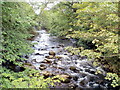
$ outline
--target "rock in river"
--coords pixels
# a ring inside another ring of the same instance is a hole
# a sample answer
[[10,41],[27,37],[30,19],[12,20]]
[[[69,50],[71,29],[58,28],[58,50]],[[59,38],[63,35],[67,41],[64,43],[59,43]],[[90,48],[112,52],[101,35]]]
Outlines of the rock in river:
[[43,70],[47,68],[47,66],[43,64],[41,64],[39,68],[41,70]]
[[54,59],[55,57],[51,55],[49,56],[45,56],[45,58],[50,59]]
[[49,55],[55,56],[57,54],[55,52],[51,51],[49,51]]
[[52,74],[52,73],[48,71],[45,71],[41,73],[44,75],[45,79],[46,78],[50,76],[54,76],[54,74]]
[[72,76],[63,74],[59,76],[65,80],[60,80],[64,83],[70,83],[71,79],[70,81],[71,77]]
[[47,63],[51,63],[53,62],[49,59],[44,59],[44,62]]
[[69,69],[73,71],[76,71],[76,67],[74,66],[70,66],[70,68]]

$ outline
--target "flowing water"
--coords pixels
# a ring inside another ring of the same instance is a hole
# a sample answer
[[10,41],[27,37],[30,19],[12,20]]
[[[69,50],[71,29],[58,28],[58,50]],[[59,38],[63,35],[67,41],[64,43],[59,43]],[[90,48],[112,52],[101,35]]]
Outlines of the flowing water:
[[[105,82],[107,81],[105,79],[104,81],[105,71],[101,69],[103,68],[93,66],[92,63],[92,61],[88,61],[87,58],[76,55],[72,55],[65,50],[63,49],[68,46],[73,46],[74,43],[71,42],[74,42],[67,39],[61,39],[54,36],[50,36],[45,30],[40,30],[42,31],[36,31],[40,34],[37,37],[32,43],[36,43],[33,48],[34,48],[34,52],[29,58],[29,62],[30,62],[34,65],[37,70],[40,70],[41,73],[47,77],[51,77],[57,75],[61,75],[61,77],[66,78],[64,79],[66,80],[61,83],[57,83],[55,87],[58,88],[66,88],[64,87],[73,88],[107,88],[108,86],[109,85]],[[96,75],[95,72],[99,70],[101,73]]]

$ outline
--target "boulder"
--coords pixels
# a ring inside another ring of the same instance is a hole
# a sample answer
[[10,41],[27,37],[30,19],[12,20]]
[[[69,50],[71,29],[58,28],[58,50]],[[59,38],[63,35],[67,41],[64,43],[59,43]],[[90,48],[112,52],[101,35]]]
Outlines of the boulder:
[[36,53],[34,54],[37,55],[42,55],[44,54]]
[[[74,88],[71,90],[78,90],[78,89],[74,89],[78,87],[79,86],[73,83],[72,82],[69,86],[70,88]],[[79,89],[79,90],[80,90],[81,89]]]
[[46,78],[50,76],[54,76],[54,74],[52,74],[52,73],[48,71],[45,71],[41,73],[44,75],[45,79]]
[[60,47],[64,47],[64,44],[59,44]]
[[24,65],[25,69],[26,68],[36,69],[35,66],[31,65],[32,66],[28,65]]
[[94,69],[90,69],[90,73],[93,74],[95,74],[96,70]]
[[70,60],[70,57],[66,55],[58,55],[57,57],[61,59],[62,58],[64,60]]
[[60,48],[60,46],[55,47],[58,48]]
[[49,56],[45,56],[45,58],[50,59],[54,59],[55,57],[51,55]]
[[43,64],[41,64],[39,68],[41,70],[43,70],[47,68],[47,66]]
[[99,85],[100,84],[93,84],[93,87],[96,88],[100,88]]
[[24,63],[24,65],[32,66],[32,64],[30,63]]
[[51,63],[53,62],[49,59],[44,59],[44,62],[47,63]]
[[87,68],[86,67],[85,72],[89,72],[90,74],[90,70],[91,69]]
[[70,66],[70,68],[69,69],[73,71],[76,71],[76,67],[74,66]]
[[36,63],[37,62],[35,58],[34,60],[33,58],[32,63]]
[[61,82],[66,83],[70,83],[71,76],[69,75],[68,75],[63,74],[59,76],[65,80],[61,80]]
[[77,76],[72,76],[73,80],[77,81],[79,77]]
[[49,55],[55,56],[57,54],[55,52],[51,51],[49,51]]
[[54,57],[59,60],[63,57],[60,56],[56,56]]
[[56,47],[53,47],[55,46],[51,47],[52,49]]

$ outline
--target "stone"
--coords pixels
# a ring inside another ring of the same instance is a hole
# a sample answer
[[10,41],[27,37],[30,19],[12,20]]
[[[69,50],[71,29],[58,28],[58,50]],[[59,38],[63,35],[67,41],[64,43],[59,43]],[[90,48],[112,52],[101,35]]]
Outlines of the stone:
[[58,67],[58,69],[65,70],[65,68],[63,67]]
[[36,53],[34,54],[37,55],[42,55],[44,54]]
[[77,76],[73,76],[73,80],[77,81],[79,77]]
[[26,56],[24,57],[28,59],[30,57],[28,55],[24,55]]
[[49,51],[49,55],[55,56],[57,54],[55,52],[51,51]]
[[62,58],[64,60],[70,60],[70,57],[66,55],[59,55],[56,57]]
[[[68,86],[73,90],[74,89],[77,90],[75,88],[79,86],[73,83],[72,83]],[[73,89],[72,89],[72,88],[73,88]]]
[[64,47],[64,44],[59,44],[60,47]]
[[46,77],[44,78],[46,78],[50,76],[54,76],[54,74],[52,74],[52,73],[48,71],[45,71],[41,73]]
[[36,63],[36,59],[34,59],[33,58],[32,63]]
[[93,84],[94,89],[95,88],[99,88],[99,84]]
[[51,56],[45,56],[45,58],[50,59],[54,59],[54,56],[50,55]]
[[63,75],[65,74],[59,76],[65,80],[61,80],[61,82],[66,83],[70,83],[70,81],[71,77],[68,75]]
[[90,72],[90,69],[86,68],[88,69],[85,69],[85,72]]
[[69,69],[73,71],[76,71],[76,67],[74,66],[70,66],[70,68]]
[[93,74],[95,74],[96,70],[92,69],[90,69],[90,73]]
[[43,64],[41,64],[39,68],[41,70],[43,70],[47,68],[47,66]]
[[24,63],[24,65],[32,66],[32,64],[30,63]]
[[58,56],[56,56],[54,57],[59,60],[63,57]]
[[56,47],[53,47],[55,46],[51,47],[52,49]]
[[85,84],[85,80],[84,79],[78,83],[81,85],[82,86],[86,85]]
[[23,66],[26,68],[36,69],[35,66],[31,65],[33,66],[25,65]]
[[58,48],[60,48],[60,46],[55,47]]
[[43,60],[47,63],[51,63],[53,62],[49,59],[45,59]]

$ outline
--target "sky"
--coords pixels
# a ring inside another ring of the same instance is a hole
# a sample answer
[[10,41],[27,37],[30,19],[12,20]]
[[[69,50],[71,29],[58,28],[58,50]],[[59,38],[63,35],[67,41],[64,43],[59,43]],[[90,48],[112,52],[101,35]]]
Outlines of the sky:
[[[39,8],[42,3],[42,2],[45,2],[45,0],[41,0],[40,2],[35,2],[35,4],[34,5],[32,4],[33,7],[36,14],[39,14],[40,13],[40,8]],[[47,7],[45,8],[45,10],[48,10],[51,9],[55,5],[60,2],[58,1],[51,2],[49,4],[47,4]],[[29,2],[30,3],[30,2]],[[33,3],[33,2],[32,3]]]

